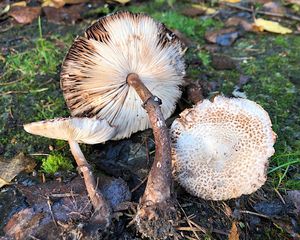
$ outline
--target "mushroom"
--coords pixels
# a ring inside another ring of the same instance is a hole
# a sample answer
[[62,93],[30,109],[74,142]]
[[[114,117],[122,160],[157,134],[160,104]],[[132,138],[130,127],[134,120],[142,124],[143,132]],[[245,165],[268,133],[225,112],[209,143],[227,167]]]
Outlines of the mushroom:
[[119,12],[100,19],[86,30],[85,36],[76,38],[68,53],[62,66],[61,79],[61,85],[66,102],[73,116],[83,116],[105,118],[112,125],[116,126],[118,132],[113,139],[119,139],[128,137],[133,133],[147,128],[151,125],[153,129],[156,146],[156,156],[151,170],[149,174],[146,190],[141,202],[141,210],[149,207],[147,211],[139,211],[136,219],[147,218],[151,215],[151,210],[157,209],[160,203],[166,203],[159,208],[168,209],[166,202],[170,199],[171,192],[170,188],[171,182],[171,156],[169,136],[165,121],[175,109],[175,105],[181,94],[179,86],[182,84],[185,71],[183,56],[184,51],[178,38],[162,24],[143,14],[135,14],[128,12]]
[[187,109],[182,112],[179,118],[174,121],[171,127],[172,149],[172,159],[174,174],[178,182],[189,192],[193,195],[210,200],[223,200],[240,197],[243,194],[250,194],[262,186],[266,180],[266,172],[268,164],[268,158],[274,154],[274,150],[273,146],[276,139],[276,135],[272,130],[272,125],[268,113],[260,106],[254,102],[246,99],[232,98],[228,98],[221,96],[216,96],[212,103],[208,100],[201,101],[191,109]]
[[73,118],[58,118],[50,120],[35,122],[24,125],[24,129],[29,133],[55,139],[68,140],[70,147],[70,149],[79,168],[83,175],[88,194],[95,211],[93,220],[96,222],[101,224],[104,229],[110,224],[110,208],[108,204],[101,193],[97,188],[96,182],[92,174],[91,169],[82,152],[78,143],[97,144],[109,140],[115,135],[116,131],[114,127],[110,126],[106,120],[100,120],[93,118],[81,118],[75,117]]

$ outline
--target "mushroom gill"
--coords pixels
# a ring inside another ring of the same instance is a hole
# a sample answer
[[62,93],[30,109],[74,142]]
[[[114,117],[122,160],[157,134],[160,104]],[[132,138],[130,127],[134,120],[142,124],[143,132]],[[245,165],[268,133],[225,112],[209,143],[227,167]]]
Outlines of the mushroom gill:
[[126,80],[130,73],[136,73],[153,95],[159,97],[162,101],[161,107],[164,118],[168,118],[175,109],[175,105],[181,94],[179,87],[182,83],[185,70],[185,66],[182,58],[183,54],[182,46],[178,38],[163,25],[145,14],[135,14],[128,12],[119,12],[112,15],[101,18],[86,30],[84,37],[77,37],[70,49],[63,63],[61,75],[61,85],[66,102],[73,116],[84,116],[105,119],[112,125],[117,127],[117,134],[114,139],[129,137],[132,133],[149,128],[150,124],[146,111],[140,107],[143,103],[136,91]]

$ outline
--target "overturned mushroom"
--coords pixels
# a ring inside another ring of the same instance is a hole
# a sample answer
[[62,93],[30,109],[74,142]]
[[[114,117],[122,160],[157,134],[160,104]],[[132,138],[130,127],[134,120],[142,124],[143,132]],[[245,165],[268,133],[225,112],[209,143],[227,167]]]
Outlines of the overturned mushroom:
[[172,142],[172,158],[176,179],[186,190],[192,194],[206,199],[217,200],[224,200],[232,198],[236,198],[244,194],[249,194],[255,191],[263,185],[266,180],[266,172],[268,164],[268,158],[274,154],[274,150],[273,146],[276,139],[276,134],[272,131],[270,119],[267,112],[260,106],[252,101],[244,99],[225,98],[221,96],[216,96],[213,102],[206,100],[199,103],[191,109],[187,109],[181,113],[179,118],[174,121],[171,128]]
[[[86,30],[85,37],[78,37],[73,44],[68,53],[62,66],[61,81],[64,96],[73,116],[95,116],[107,119],[109,123],[117,127],[117,133],[114,139],[119,139],[128,137],[133,133],[147,128],[151,125],[153,129],[156,145],[156,154],[153,166],[150,172],[145,193],[140,204],[141,208],[137,215],[138,226],[142,225],[140,219],[147,219],[155,215],[150,211],[161,208],[167,211],[171,192],[170,188],[171,182],[171,162],[169,136],[164,119],[169,117],[175,108],[175,104],[181,94],[179,87],[183,80],[185,69],[182,57],[184,52],[179,39],[162,24],[155,21],[149,16],[142,14],[134,14],[127,12],[120,12],[115,14],[102,18]],[[141,107],[142,103],[145,110]]]
[[97,188],[96,182],[92,174],[91,169],[82,152],[78,143],[97,144],[109,140],[115,135],[115,128],[110,126],[106,120],[101,120],[86,118],[76,118],[60,118],[26,124],[24,125],[24,129],[29,133],[55,139],[67,140],[69,143],[71,151],[78,166],[83,175],[88,194],[95,211],[93,218],[94,221],[100,224],[100,225],[104,230],[110,223],[110,208],[103,196]]

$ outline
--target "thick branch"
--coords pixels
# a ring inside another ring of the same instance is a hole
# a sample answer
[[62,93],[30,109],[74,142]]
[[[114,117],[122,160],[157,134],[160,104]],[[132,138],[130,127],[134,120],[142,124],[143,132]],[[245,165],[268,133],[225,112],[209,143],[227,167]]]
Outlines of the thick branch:
[[69,143],[71,151],[78,166],[83,175],[84,180],[89,197],[96,213],[96,214],[101,215],[97,219],[101,221],[103,220],[107,221],[108,224],[110,220],[110,207],[101,193],[97,188],[96,182],[92,173],[90,169],[90,166],[86,160],[81,150],[79,145],[76,141],[70,140],[69,139]]
[[142,204],[144,203],[148,205],[164,202],[170,198],[171,190],[171,152],[169,136],[167,126],[166,128],[165,120],[161,111],[160,104],[161,103],[160,99],[152,95],[151,93],[139,78],[137,74],[132,73],[127,76],[127,83],[134,88],[144,103],[143,107],[144,107],[148,114],[153,131],[155,141],[156,151],[155,155],[155,159],[149,174],[146,189],[142,199]]

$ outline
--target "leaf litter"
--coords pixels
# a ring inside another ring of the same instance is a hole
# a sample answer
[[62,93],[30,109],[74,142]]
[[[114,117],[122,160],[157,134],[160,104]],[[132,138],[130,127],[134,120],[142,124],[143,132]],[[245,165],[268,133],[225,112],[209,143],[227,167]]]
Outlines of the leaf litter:
[[[293,203],[291,210],[295,215],[288,220],[283,217],[290,213],[285,210],[287,206],[277,201],[273,201],[269,192],[264,194],[270,199],[257,198],[254,201],[252,197],[228,202],[235,213],[239,212],[239,217],[222,215],[222,211],[226,212],[226,208],[217,203],[208,203],[192,197],[185,197],[189,195],[179,189],[179,196],[184,203],[183,207],[187,212],[187,221],[189,227],[183,226],[184,231],[188,231],[192,234],[183,235],[198,239],[200,233],[206,235],[212,233],[231,239],[246,239],[244,228],[250,229],[254,226],[261,229],[261,225],[271,223],[286,229],[291,236],[297,237],[297,225],[293,219],[299,219],[299,195],[298,190],[288,191],[284,198]],[[211,44],[205,44],[201,49],[214,49],[214,53],[210,52],[211,63],[207,66],[211,66],[218,71],[240,70],[236,60],[227,55],[223,50],[234,45],[249,32],[253,34],[259,34],[263,31],[280,34],[295,33],[293,29],[294,25],[285,20],[289,19],[290,13],[285,6],[281,6],[277,2],[263,1],[263,8],[254,9],[240,1],[222,1],[222,3],[214,5],[190,4],[191,8],[186,7],[181,10],[182,14],[203,22],[207,17],[218,18],[218,13],[226,6],[235,12],[250,12],[251,18],[244,17],[240,14],[228,14],[224,20],[225,24],[217,29],[208,28],[204,38]],[[32,222],[32,226],[38,226],[40,220],[45,219],[53,224],[55,229],[55,222],[61,225],[56,211],[66,211],[56,207],[57,202],[61,201],[66,207],[71,209],[70,198],[77,198],[80,191],[75,193],[73,188],[56,192],[50,187],[48,192],[43,188],[40,192],[33,188],[17,188],[27,197],[30,207],[24,209],[13,215],[11,223],[7,225],[7,233],[12,234],[17,233],[18,229],[33,231],[33,229],[20,219]],[[43,10],[48,21],[57,24],[75,24],[81,20],[81,6],[85,7],[90,1],[75,1],[48,0],[44,1]],[[206,97],[219,90],[222,79],[211,79],[207,67],[202,65],[203,74],[195,76],[185,87],[185,92],[188,102],[194,104]],[[128,175],[133,174],[131,167],[125,161],[117,163],[118,175],[130,180]],[[196,39],[189,39],[181,30],[177,29],[177,33],[192,51],[199,51]],[[239,89],[247,85],[251,78],[248,74],[240,71],[235,83]],[[21,24],[29,24],[37,18],[37,14],[26,16],[19,15],[15,18],[8,12],[3,11],[3,15],[7,14],[15,19],[19,17]],[[115,174],[114,167],[104,160],[97,164],[103,164],[103,170],[107,170],[111,175]],[[34,211],[32,206],[36,206],[41,204],[47,217],[43,216]],[[114,4],[122,5],[127,4],[134,6],[138,2],[128,1],[114,1]],[[4,182],[9,183],[22,170],[18,170]],[[139,178],[143,178],[147,170],[143,169],[143,174],[134,180],[135,186]],[[218,221],[223,221],[227,219],[228,223],[218,224]],[[120,149],[120,156],[124,155],[124,149]],[[61,227],[68,229],[68,226],[62,223]],[[297,0],[290,1],[291,4],[297,4]],[[50,182],[46,181],[45,186],[51,186]],[[241,220],[247,223],[244,227]],[[128,168],[126,174],[123,167]],[[244,51],[253,51],[249,48]],[[81,205],[79,199],[77,204]]]

